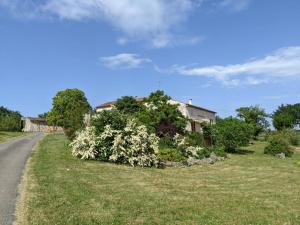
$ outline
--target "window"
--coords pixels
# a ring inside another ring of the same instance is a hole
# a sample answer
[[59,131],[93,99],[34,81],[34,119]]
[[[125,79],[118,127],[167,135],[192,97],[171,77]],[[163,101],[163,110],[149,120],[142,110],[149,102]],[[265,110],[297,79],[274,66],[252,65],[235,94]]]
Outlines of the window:
[[191,124],[191,130],[192,132],[196,132],[196,125],[195,121],[192,121]]

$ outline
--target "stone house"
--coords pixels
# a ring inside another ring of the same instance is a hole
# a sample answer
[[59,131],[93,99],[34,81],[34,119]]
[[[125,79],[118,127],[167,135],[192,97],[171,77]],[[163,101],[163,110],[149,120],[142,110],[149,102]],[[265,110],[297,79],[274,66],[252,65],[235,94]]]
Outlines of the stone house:
[[49,126],[44,118],[43,118],[25,117],[23,118],[22,119],[22,123],[23,131],[26,132],[59,132],[64,130],[62,129],[64,128],[60,127]]
[[[171,104],[177,104],[178,106],[179,111],[185,116],[190,119],[191,119],[191,123],[187,125],[186,130],[194,132],[200,132],[202,131],[201,127],[201,123],[204,122],[208,123],[213,124],[216,122],[216,112],[213,111],[208,109],[197,106],[192,104],[192,100],[188,100],[190,101],[188,103],[184,103],[176,100],[171,99],[169,102]],[[116,101],[110,101],[112,102],[107,102],[103,104],[96,107],[96,112],[100,112],[103,110],[108,110],[112,109]],[[145,98],[136,98],[136,101],[141,102],[145,101]]]

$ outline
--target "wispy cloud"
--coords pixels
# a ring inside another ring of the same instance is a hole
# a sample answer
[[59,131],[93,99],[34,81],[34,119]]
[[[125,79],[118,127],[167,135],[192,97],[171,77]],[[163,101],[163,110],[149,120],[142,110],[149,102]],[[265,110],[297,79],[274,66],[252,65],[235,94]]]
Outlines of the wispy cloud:
[[130,69],[142,67],[147,64],[153,62],[149,59],[140,57],[138,56],[140,55],[127,53],[123,53],[117,55],[105,57],[101,57],[100,60],[103,65],[111,69],[118,69],[123,68]]
[[238,64],[234,64],[222,66],[223,65],[217,65],[205,67],[194,67],[178,66],[174,66],[172,70],[177,73],[184,75],[191,76],[199,76],[211,78],[223,83],[224,85],[235,86],[243,84],[255,85],[263,83],[267,83],[280,78],[284,78],[293,77],[300,78],[300,46],[295,46],[293,47],[281,48],[264,57],[264,58],[252,60],[244,63]]
[[48,0],[48,2],[42,7],[43,11],[59,16],[59,18],[79,21],[91,19],[94,20],[102,20],[106,21],[116,28],[123,32],[128,37],[118,40],[119,43],[124,44],[131,39],[138,40],[147,40],[153,47],[160,48],[172,45],[174,37],[172,31],[173,27],[178,25],[187,19],[189,12],[191,12],[195,6],[199,6],[199,1],[191,0],[175,0],[171,1],[165,0],[120,0],[116,1],[106,0]]
[[224,8],[228,8],[234,11],[240,11],[244,10],[248,8],[250,3],[250,0],[224,0],[220,2],[219,7]]
[[[43,17],[56,17],[62,20],[84,21],[88,20],[101,21],[105,21],[110,24],[122,33],[121,38],[117,39],[117,43],[123,45],[127,43],[139,41],[145,41],[155,48],[160,48],[168,46],[187,45],[194,45],[203,41],[203,37],[197,36],[183,37],[174,30],[186,21],[192,12],[197,10],[201,6],[209,2],[206,0],[118,0],[0,0],[0,7],[8,9],[14,15],[18,17],[36,18]],[[218,0],[220,7],[225,8],[229,7],[236,10],[240,10],[246,7],[249,0]]]

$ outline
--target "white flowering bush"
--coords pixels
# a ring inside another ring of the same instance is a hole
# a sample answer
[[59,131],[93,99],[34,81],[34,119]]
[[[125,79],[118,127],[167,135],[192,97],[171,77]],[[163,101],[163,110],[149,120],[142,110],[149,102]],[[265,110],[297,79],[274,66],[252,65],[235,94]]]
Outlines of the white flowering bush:
[[180,149],[182,148],[186,148],[187,146],[187,142],[186,137],[183,136],[177,133],[173,138],[175,146],[176,147]]
[[87,127],[86,129],[81,131],[76,134],[76,138],[71,142],[70,146],[72,150],[72,155],[78,157],[82,159],[94,159],[97,157],[98,151],[98,139],[95,132],[95,128],[93,127]]
[[199,153],[204,149],[198,146],[190,146],[188,147],[183,149],[182,152],[185,157],[192,158],[197,158],[195,159],[199,158]]
[[71,146],[73,155],[82,159],[96,159],[104,161],[109,161],[119,163],[130,164],[131,166],[156,167],[160,166],[160,160],[157,156],[158,150],[158,144],[159,138],[154,134],[148,134],[146,126],[137,124],[134,120],[129,120],[126,126],[123,130],[115,130],[109,125],[105,125],[103,132],[98,135],[95,127],[89,127],[78,133],[75,139],[70,145]]
[[159,138],[154,134],[148,134],[146,126],[142,125],[137,125],[135,121],[131,120],[127,124],[124,130],[119,132],[115,137],[113,143],[111,157],[110,155],[109,160],[113,162],[129,164],[132,166],[138,166],[149,167],[153,166],[158,167],[160,164],[160,160],[157,156],[158,150],[158,144]]

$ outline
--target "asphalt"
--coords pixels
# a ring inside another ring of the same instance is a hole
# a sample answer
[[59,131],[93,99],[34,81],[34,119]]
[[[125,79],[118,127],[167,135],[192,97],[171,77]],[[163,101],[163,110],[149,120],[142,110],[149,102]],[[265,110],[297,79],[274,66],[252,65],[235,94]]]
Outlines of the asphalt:
[[23,137],[1,144],[0,145],[0,225],[11,225],[14,220],[14,216],[16,200],[18,195],[18,187],[20,183],[26,163],[31,151],[36,143],[43,137],[43,133],[36,133],[31,135]]

